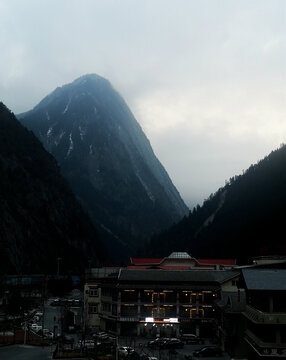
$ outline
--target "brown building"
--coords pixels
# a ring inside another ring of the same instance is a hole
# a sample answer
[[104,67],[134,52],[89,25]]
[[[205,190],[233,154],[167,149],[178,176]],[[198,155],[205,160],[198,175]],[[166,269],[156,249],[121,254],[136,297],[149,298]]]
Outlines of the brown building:
[[173,253],[170,257],[163,259],[144,259],[139,265],[133,264],[137,262],[133,258],[131,267],[110,269],[95,269],[89,274],[85,288],[85,308],[86,326],[98,330],[111,331],[119,335],[176,336],[181,332],[188,333],[193,333],[203,337],[215,337],[217,333],[217,326],[219,320],[215,301],[221,297],[221,290],[228,282],[232,286],[231,279],[239,277],[239,272],[228,269],[232,266],[227,263],[227,269],[217,260],[212,260],[212,264],[205,264],[201,265],[186,253]]

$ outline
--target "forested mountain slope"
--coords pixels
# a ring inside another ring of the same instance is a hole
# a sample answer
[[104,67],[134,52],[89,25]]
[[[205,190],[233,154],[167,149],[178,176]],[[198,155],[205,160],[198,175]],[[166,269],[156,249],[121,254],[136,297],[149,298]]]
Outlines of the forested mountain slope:
[[77,272],[83,270],[90,258],[95,265],[104,256],[96,231],[61,175],[55,160],[43,147],[34,134],[23,127],[12,113],[6,108],[4,104],[0,102],[0,246],[0,273],[39,273],[50,272],[55,273],[57,264],[57,257],[61,257],[61,271]]
[[181,221],[152,239],[149,245],[144,250],[146,254],[160,256],[166,255],[173,251],[183,250],[189,252],[196,257],[222,258],[224,257],[237,258],[241,263],[254,255],[286,254],[286,230],[285,226],[286,220],[286,146],[284,145],[272,152],[266,157],[255,165],[251,166],[244,174],[231,178],[227,184],[206,200],[202,206],[198,206],[186,217]]

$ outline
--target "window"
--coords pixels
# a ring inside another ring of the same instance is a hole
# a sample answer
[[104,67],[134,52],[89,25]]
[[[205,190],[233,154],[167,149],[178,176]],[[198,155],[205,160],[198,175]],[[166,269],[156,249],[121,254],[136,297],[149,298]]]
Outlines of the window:
[[106,312],[110,312],[111,310],[111,304],[107,303],[102,303],[102,310]]
[[96,287],[90,287],[89,290],[89,296],[98,296],[98,288]]
[[97,305],[93,304],[89,304],[88,307],[88,313],[91,314],[96,314],[97,312]]

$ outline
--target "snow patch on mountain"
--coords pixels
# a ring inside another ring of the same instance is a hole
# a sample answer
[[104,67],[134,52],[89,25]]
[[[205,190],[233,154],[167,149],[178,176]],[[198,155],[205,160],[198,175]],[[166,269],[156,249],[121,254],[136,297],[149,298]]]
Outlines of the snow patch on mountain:
[[46,134],[46,135],[48,138],[52,135],[53,127],[52,125],[48,130]]
[[87,129],[83,127],[80,125],[79,124],[78,128],[80,135],[81,141],[85,140],[84,139],[85,134],[86,136],[87,130]]
[[153,203],[155,201],[155,197],[152,193],[148,186],[147,185],[143,180],[137,171],[136,170],[136,175],[139,180],[144,188],[148,196]]
[[65,131],[61,130],[61,131],[56,137],[54,140],[54,143],[57,147],[58,146],[61,140],[65,134]]
[[70,143],[68,151],[66,157],[69,157],[70,153],[73,151],[74,147],[74,145],[72,137],[72,133],[70,133],[69,137]]
[[218,212],[222,207],[225,201],[226,196],[227,192],[227,190],[226,190],[224,191],[223,191],[220,197],[219,201],[218,206],[214,212],[206,219],[202,225],[197,231],[195,234],[195,237],[197,237],[197,236],[202,230],[208,226],[214,221],[215,217]]
[[67,112],[72,99],[72,98],[71,96],[65,108],[62,113],[63,114],[65,114]]

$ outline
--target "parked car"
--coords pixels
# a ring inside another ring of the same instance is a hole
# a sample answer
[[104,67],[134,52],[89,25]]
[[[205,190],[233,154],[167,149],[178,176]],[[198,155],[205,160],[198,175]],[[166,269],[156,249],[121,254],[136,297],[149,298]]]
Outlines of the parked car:
[[141,355],[141,360],[158,360],[158,358],[157,357],[149,356],[145,354],[142,356]]
[[126,346],[122,346],[118,348],[118,354],[123,356],[127,356],[132,354],[133,352],[134,354],[134,349],[131,347]]
[[196,357],[213,357],[222,356],[222,352],[220,348],[218,347],[211,346],[209,347],[204,347],[198,350],[193,352],[193,356]]
[[95,344],[93,340],[86,340],[84,344],[84,347],[88,349],[94,348],[95,346]]
[[34,332],[38,332],[38,331],[42,330],[42,326],[35,323],[33,323],[30,325],[30,329],[34,331]]
[[59,306],[60,304],[60,299],[58,298],[54,299],[50,304],[52,306]]
[[168,338],[157,338],[153,340],[150,340],[147,345],[149,346],[148,347],[156,349],[156,348],[160,348],[164,347],[165,342],[169,340]]
[[115,344],[116,342],[116,338],[111,336],[106,335],[108,336],[101,337],[98,339],[98,343],[99,342],[102,344]]
[[37,335],[43,336],[48,339],[52,339],[54,338],[54,334],[49,330],[44,328],[42,331],[42,329],[37,332],[39,334]]
[[77,341],[79,342],[75,345],[75,349],[86,348],[94,348],[95,346],[95,342],[93,340],[87,339],[86,340],[82,341],[84,340]]
[[96,332],[98,333],[93,333],[92,337],[95,338],[100,338],[108,336],[108,334],[104,332]]
[[204,342],[205,341],[194,334],[183,334],[180,336],[180,340],[187,344],[203,344]]
[[183,348],[184,347],[184,343],[180,340],[176,338],[171,338],[169,339],[164,342],[163,341],[162,347],[165,348],[170,349],[174,349]]
[[50,331],[46,332],[44,332],[44,337],[45,337],[49,339],[53,339],[54,338],[54,334]]
[[71,335],[65,335],[63,339],[65,344],[73,344],[75,340]]

